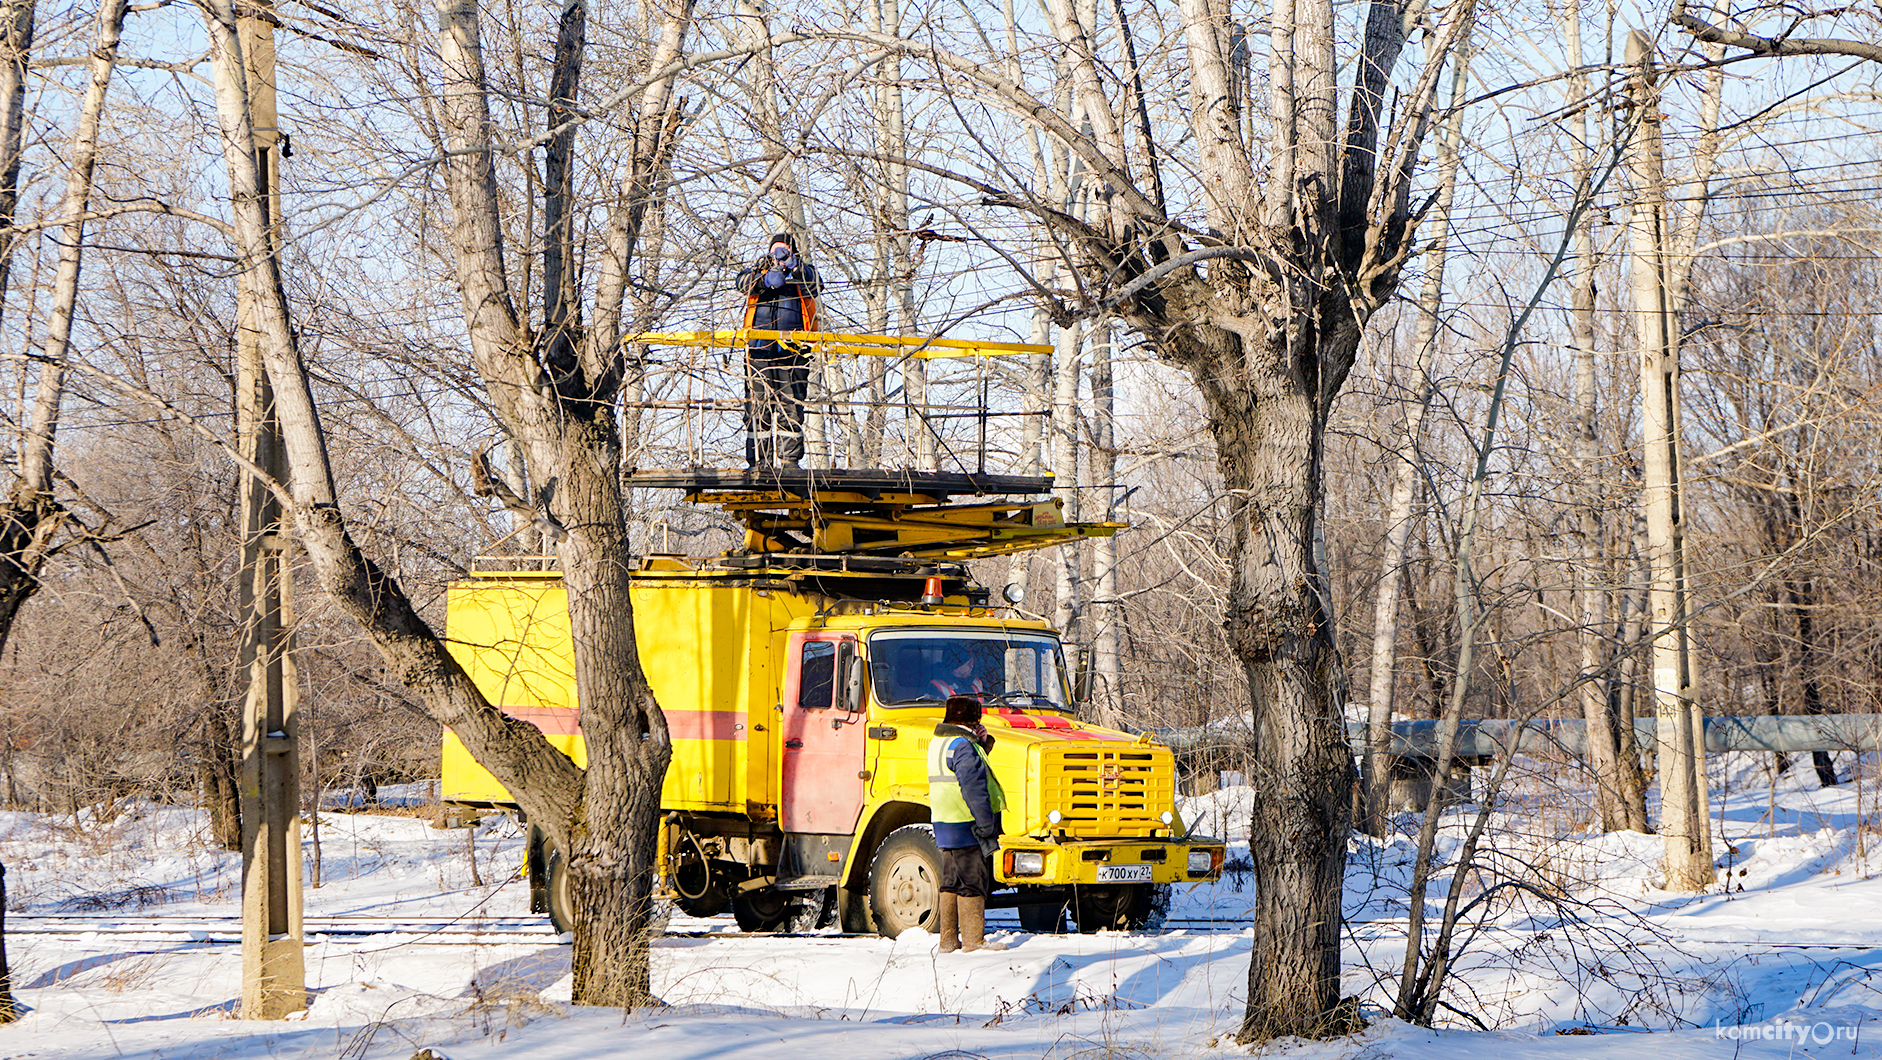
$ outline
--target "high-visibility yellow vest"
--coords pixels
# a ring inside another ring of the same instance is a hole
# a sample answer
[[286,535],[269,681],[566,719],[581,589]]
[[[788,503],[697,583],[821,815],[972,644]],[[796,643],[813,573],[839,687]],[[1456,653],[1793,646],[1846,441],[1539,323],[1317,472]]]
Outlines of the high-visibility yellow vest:
[[[968,739],[962,735],[935,736],[931,741],[928,754],[929,801],[932,821],[946,823],[973,823],[973,814],[961,791],[957,778],[946,762],[955,742]],[[1006,807],[1003,790],[983,749],[975,741],[967,740],[987,768],[989,799],[996,818]]]

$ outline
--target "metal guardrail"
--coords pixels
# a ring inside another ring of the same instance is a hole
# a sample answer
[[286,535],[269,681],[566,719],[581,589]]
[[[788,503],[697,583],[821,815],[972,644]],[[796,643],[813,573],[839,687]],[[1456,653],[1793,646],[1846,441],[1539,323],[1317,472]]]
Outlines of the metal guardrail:
[[[1788,752],[1882,750],[1882,715],[1840,714],[1805,716],[1718,716],[1705,718],[1705,742],[1707,752],[1740,751]],[[1582,757],[1586,750],[1585,723],[1580,719],[1539,719],[1526,722],[1485,719],[1460,722],[1453,753],[1468,757],[1558,751]],[[1209,727],[1144,730],[1179,753],[1240,746],[1248,739],[1246,734]],[[1390,754],[1408,758],[1435,758],[1438,750],[1439,721],[1405,721],[1394,723]],[[1635,734],[1643,747],[1657,742],[1657,722],[1653,717],[1634,719]],[[1346,734],[1356,754],[1364,748],[1366,725],[1349,721]]]

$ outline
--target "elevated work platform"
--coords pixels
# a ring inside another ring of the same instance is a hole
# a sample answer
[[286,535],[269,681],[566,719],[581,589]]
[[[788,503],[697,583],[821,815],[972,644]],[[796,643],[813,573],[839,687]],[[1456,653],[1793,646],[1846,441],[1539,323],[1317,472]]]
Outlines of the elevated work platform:
[[1051,354],[1055,348],[1051,345],[971,339],[951,339],[939,337],[772,330],[745,328],[707,331],[644,332],[627,336],[622,342],[627,345],[688,346],[703,348],[741,348],[753,341],[775,341],[830,355],[902,357],[921,359],[937,359]]
[[[918,561],[958,561],[1053,546],[1082,538],[1114,535],[1125,523],[1065,523],[1060,502],[1049,496],[1051,477],[871,469],[756,468],[745,470],[694,469],[638,471],[627,477],[632,486],[683,489],[689,502],[717,506],[746,525],[745,553],[869,557]],[[955,503],[957,497],[1008,497],[991,502]]]
[[680,489],[715,503],[717,493],[776,493],[801,497],[851,495],[895,503],[941,503],[958,496],[1037,496],[1051,493],[1052,476],[1020,476],[992,474],[880,469],[825,469],[782,467],[761,467],[741,470],[711,469],[644,469],[631,473],[627,479],[635,486]]

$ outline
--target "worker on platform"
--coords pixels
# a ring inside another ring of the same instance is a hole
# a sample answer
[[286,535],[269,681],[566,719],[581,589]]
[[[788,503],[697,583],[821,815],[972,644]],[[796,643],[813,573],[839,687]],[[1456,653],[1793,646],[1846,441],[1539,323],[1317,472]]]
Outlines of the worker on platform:
[[[803,436],[804,406],[808,394],[809,360],[805,347],[778,339],[749,340],[744,418],[747,465],[799,466],[804,450]],[[783,332],[817,330],[817,301],[823,285],[815,267],[799,259],[795,237],[787,231],[774,235],[767,254],[738,275],[738,286],[747,296],[744,328]]]
[[992,887],[991,857],[998,851],[1004,793],[986,758],[994,739],[981,724],[982,705],[974,696],[951,696],[946,702],[943,722],[935,727],[928,754],[929,800],[935,841],[943,856],[937,915],[941,952],[1006,949],[1004,943],[986,943],[984,932],[986,902]]

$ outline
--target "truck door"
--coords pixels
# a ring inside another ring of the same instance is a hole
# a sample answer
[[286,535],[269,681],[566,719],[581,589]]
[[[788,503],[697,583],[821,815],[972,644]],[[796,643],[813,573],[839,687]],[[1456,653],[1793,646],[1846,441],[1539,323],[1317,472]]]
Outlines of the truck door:
[[785,832],[852,833],[863,802],[865,786],[865,705],[860,694],[860,657],[855,637],[845,634],[803,632],[791,634],[784,688],[781,823]]

